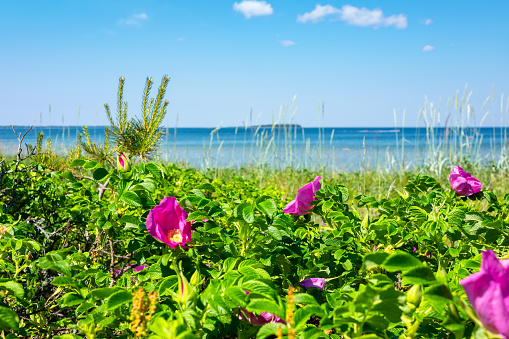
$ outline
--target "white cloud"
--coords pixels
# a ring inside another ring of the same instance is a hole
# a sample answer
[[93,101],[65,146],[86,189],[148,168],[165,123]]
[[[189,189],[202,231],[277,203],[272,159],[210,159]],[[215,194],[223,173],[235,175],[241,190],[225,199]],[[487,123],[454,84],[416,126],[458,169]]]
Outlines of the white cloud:
[[427,25],[425,26],[432,24],[433,22],[433,20],[429,18],[427,19],[422,21],[422,24]]
[[435,47],[430,45],[427,45],[423,47],[422,51],[425,52],[431,51],[435,49]]
[[305,23],[310,21],[314,23],[320,21],[322,21],[325,17],[336,14],[338,14],[342,11],[333,6],[329,5],[322,6],[318,4],[317,4],[314,10],[310,12],[302,14],[297,16],[297,22]]
[[344,5],[339,9],[331,5],[317,5],[313,11],[297,16],[297,21],[302,23],[313,22],[313,23],[324,20],[326,17],[331,16],[335,20],[340,20],[349,25],[363,27],[373,27],[373,28],[393,26],[398,29],[403,29],[407,28],[408,23],[406,14],[392,15],[388,17],[384,16],[383,12],[379,7],[371,10],[364,7],[360,8],[349,5]]
[[130,17],[131,18],[123,19],[119,20],[119,23],[126,25],[141,26],[143,22],[147,20],[148,19],[148,15],[145,13],[141,13],[139,14],[135,14]]
[[296,44],[297,43],[291,40],[280,40],[279,43],[283,45],[285,47],[287,47],[292,46]]
[[271,4],[266,3],[266,1],[244,0],[239,3],[235,2],[233,6],[234,10],[243,14],[248,19],[253,16],[257,16],[272,15],[273,11]]

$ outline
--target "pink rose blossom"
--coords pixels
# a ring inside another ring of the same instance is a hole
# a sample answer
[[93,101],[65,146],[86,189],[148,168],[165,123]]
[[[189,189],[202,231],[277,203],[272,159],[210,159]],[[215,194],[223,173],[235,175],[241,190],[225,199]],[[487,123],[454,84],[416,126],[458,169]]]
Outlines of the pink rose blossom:
[[487,330],[493,333],[498,334],[504,338],[509,339],[509,259],[502,260],[498,260],[495,254],[492,250],[488,250],[482,253],[482,260],[480,272],[472,274],[460,281],[467,295],[468,299],[479,319]]
[[460,166],[454,166],[452,172],[449,177],[449,182],[452,188],[458,195],[463,196],[469,196],[478,192],[481,190],[482,186],[481,182],[477,178],[471,177],[471,173],[465,172]]
[[154,207],[149,213],[146,220],[147,230],[152,236],[174,249],[180,244],[185,249],[185,243],[191,241],[191,223],[187,221],[187,214],[179,205],[175,197],[166,197],[161,200],[160,204]]
[[283,211],[285,213],[292,214],[300,216],[307,214],[312,208],[310,204],[314,199],[314,193],[320,189],[320,181],[321,177],[317,176],[312,182],[308,183],[299,189],[297,194],[296,199],[287,204],[287,205]]
[[309,279],[305,279],[300,282],[300,285],[304,286],[307,289],[311,287],[315,287],[321,289],[319,290],[323,289],[327,280],[324,278],[307,278]]

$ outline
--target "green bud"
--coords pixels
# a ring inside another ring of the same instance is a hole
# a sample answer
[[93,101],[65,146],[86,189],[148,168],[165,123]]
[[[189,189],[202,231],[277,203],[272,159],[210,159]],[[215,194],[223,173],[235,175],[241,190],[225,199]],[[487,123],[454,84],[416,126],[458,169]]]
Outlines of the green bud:
[[191,285],[195,287],[199,286],[201,283],[201,276],[199,270],[196,270],[193,274],[190,281]]
[[447,273],[442,262],[442,260],[439,260],[439,263],[437,272],[436,276],[437,280],[439,280],[447,282]]
[[420,285],[413,285],[406,293],[406,301],[411,304],[417,307],[420,305],[422,298],[422,290]]
[[117,157],[117,168],[121,171],[130,171],[131,168],[129,162],[128,158],[122,153],[119,153]]
[[178,274],[179,284],[178,289],[177,302],[185,309],[192,307],[195,303],[197,298],[197,294],[195,289],[189,282],[181,271]]

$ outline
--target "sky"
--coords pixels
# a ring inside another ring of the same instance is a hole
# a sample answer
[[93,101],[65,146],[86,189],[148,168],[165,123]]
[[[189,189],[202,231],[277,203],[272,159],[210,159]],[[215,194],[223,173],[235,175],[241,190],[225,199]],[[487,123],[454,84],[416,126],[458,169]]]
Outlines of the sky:
[[[484,125],[503,124],[509,90],[509,1],[348,1],[295,1],[279,0],[257,1],[196,0],[192,1],[155,0],[149,1],[63,0],[44,1],[27,0],[23,1],[0,1],[0,125],[108,125],[103,104],[108,103],[115,113],[119,77],[125,77],[124,97],[131,117],[140,116],[142,94],[147,76],[154,78],[153,97],[164,74],[171,78],[165,95],[169,103],[163,126],[196,127],[234,126],[248,124],[265,124],[277,121],[297,123],[307,127],[390,127],[399,125],[410,126],[418,125],[419,112],[426,100],[440,105],[441,125],[448,113],[445,102],[459,90],[460,98],[468,83],[467,94],[473,91],[469,102],[478,120],[488,112]],[[482,105],[493,93],[493,99]]]

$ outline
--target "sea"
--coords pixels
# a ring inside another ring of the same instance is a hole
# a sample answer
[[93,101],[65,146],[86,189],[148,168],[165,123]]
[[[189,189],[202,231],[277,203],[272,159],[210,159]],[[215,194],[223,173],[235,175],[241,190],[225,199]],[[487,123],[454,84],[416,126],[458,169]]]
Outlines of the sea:
[[[403,166],[407,168],[414,166],[440,166],[467,158],[475,162],[499,162],[505,159],[507,151],[507,127],[463,127],[443,128],[409,127],[403,128],[349,127],[303,127],[299,125],[257,125],[259,126],[208,128],[192,128],[188,127],[164,128],[159,149],[152,157],[157,161],[172,162],[197,168],[240,167],[254,165],[281,168],[287,167],[315,169],[326,168],[337,170],[359,170],[367,168],[385,170]],[[83,126],[35,126],[24,136],[23,143],[35,145],[37,136],[41,131],[44,135],[44,146],[50,138],[53,151],[64,154],[77,145],[78,135],[83,133]],[[18,137],[23,136],[30,126],[0,126],[0,154],[7,155],[15,154],[19,144]],[[105,126],[88,126],[90,141],[99,144],[104,142]]]

